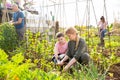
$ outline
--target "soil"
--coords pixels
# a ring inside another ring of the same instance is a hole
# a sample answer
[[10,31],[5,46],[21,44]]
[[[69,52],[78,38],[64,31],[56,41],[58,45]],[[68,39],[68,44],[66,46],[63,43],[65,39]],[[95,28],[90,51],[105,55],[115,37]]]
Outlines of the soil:
[[110,68],[108,72],[108,73],[112,73],[113,75],[114,76],[107,75],[105,80],[120,80],[120,63],[116,64],[115,64],[111,66],[110,67]]
[[[109,72],[108,70],[108,75],[107,75],[105,80],[120,80],[120,63],[116,63],[118,64],[115,64],[111,66],[110,67]],[[103,49],[102,52],[104,56],[108,57],[110,54],[110,50],[108,49]],[[111,51],[116,53],[114,54],[118,57],[120,57],[120,47],[116,48],[118,49]],[[99,46],[97,49],[99,53],[101,49],[100,48]],[[109,73],[113,75],[111,77],[109,74]]]

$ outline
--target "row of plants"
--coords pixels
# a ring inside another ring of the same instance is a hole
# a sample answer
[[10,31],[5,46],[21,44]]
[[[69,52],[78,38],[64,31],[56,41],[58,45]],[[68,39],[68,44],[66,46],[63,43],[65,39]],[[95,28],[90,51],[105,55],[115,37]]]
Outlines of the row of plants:
[[[15,37],[15,41],[16,42],[12,43],[16,45],[14,46],[9,49],[9,48],[6,47],[10,45],[7,44],[7,46],[5,41],[4,43],[4,39],[1,39],[2,38],[6,37],[6,40],[8,35],[7,33],[7,36],[4,32],[8,30],[9,31],[14,31],[14,32],[9,33],[9,35],[13,35],[13,33],[16,34],[15,31],[13,30],[15,30],[13,26],[8,24],[9,23],[5,23],[1,25],[1,30],[3,30],[0,35],[1,37],[0,40],[2,41],[1,44],[6,45],[5,46],[6,48],[2,48],[2,45],[0,47],[1,48],[0,53],[0,79],[3,80],[97,80],[105,80],[105,76],[108,75],[112,77],[113,77],[113,73],[109,73],[108,71],[110,66],[112,65],[120,62],[120,58],[115,55],[116,51],[116,47],[117,49],[119,46],[118,41],[116,41],[116,39],[119,40],[119,38],[117,36],[115,40],[111,41],[111,48],[112,52],[110,52],[108,44],[109,44],[109,41],[106,41],[105,48],[98,48],[97,44],[99,41],[98,37],[92,36],[90,37],[89,41],[89,43],[87,38],[85,38],[89,46],[88,46],[89,48],[91,60],[90,65],[86,66],[78,65],[74,67],[70,68],[72,69],[72,75],[69,71],[65,73],[59,71],[59,67],[57,66],[56,68],[55,66],[51,60],[53,55],[53,50],[55,42],[55,40],[51,40],[51,42],[50,42],[47,40],[48,36],[46,33],[41,34],[40,32],[34,34],[28,30],[27,30],[25,35],[25,39],[19,47],[17,44],[17,42],[16,35],[14,36],[10,36],[9,40],[8,41],[7,39],[7,43],[12,44],[11,40],[12,41]],[[109,56],[104,56],[103,54],[104,52],[107,53],[111,53],[110,54]],[[96,29],[92,29],[91,35],[92,33],[93,35],[92,31]],[[84,37],[87,36],[87,34],[84,36],[84,33],[83,36]],[[7,26],[9,28],[4,28]],[[4,30],[2,29],[3,27],[4,29]],[[115,38],[114,36],[113,40]],[[106,50],[108,51],[106,52],[105,52]],[[94,41],[93,43],[91,42]],[[9,41],[10,39],[10,43]],[[115,44],[116,42],[116,46]]]
[[[0,50],[0,77],[1,80],[69,80],[67,79],[71,80],[75,79],[76,80],[82,79],[83,80],[96,80],[96,79],[100,80],[104,80],[105,78],[105,74],[101,73],[99,73],[96,65],[91,62],[92,63],[88,66],[84,66],[84,67],[81,65],[76,65],[75,68],[72,68],[73,72],[72,74],[68,73],[61,73],[57,71],[55,71],[55,72],[51,70],[52,71],[45,71],[41,69],[37,68],[37,66],[36,61],[33,62],[29,59],[25,59],[25,58],[22,53],[19,53],[15,55],[8,59],[8,55],[2,50]],[[75,69],[77,68],[78,70]]]
[[0,48],[0,80],[61,80],[62,78],[62,77],[52,73],[51,72],[47,73],[41,69],[37,68],[35,60],[34,62],[29,61],[31,60],[29,59],[25,59],[25,58],[22,53],[19,53],[15,55],[8,59],[8,55],[2,50]]

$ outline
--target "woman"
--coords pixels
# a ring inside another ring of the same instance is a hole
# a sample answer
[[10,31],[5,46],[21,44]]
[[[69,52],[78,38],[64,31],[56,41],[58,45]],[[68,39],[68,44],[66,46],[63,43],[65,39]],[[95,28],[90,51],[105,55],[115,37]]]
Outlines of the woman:
[[70,59],[70,60],[66,66],[64,67],[63,71],[67,71],[71,66],[77,62],[79,62],[81,64],[88,64],[89,62],[89,58],[90,60],[89,54],[87,52],[87,46],[84,40],[85,39],[80,38],[78,34],[78,32],[75,28],[71,27],[66,30],[66,34],[68,37],[70,41],[68,43],[68,50],[65,56],[65,57],[57,64],[61,66],[64,65],[66,60],[69,59]]
[[100,19],[99,23],[98,24],[99,30],[100,40],[100,44],[98,45],[103,46],[104,46],[104,40],[105,34],[107,30],[107,21],[106,23],[105,19],[103,15]]
[[56,43],[54,49],[54,57],[52,59],[54,63],[56,63],[60,61],[62,58],[63,60],[63,56],[64,57],[66,52],[68,48],[68,44],[66,40],[65,39],[64,34],[60,32],[59,31],[56,35],[58,41]]

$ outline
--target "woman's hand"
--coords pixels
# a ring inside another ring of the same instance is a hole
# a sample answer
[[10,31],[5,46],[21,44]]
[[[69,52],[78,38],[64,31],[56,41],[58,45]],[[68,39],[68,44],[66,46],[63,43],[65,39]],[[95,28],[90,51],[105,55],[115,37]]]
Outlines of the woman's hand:
[[70,67],[66,66],[65,67],[62,72],[66,72],[69,68]]
[[65,62],[61,61],[56,64],[61,66],[65,64],[63,63]]
[[68,58],[68,56],[66,54],[65,56],[61,61],[56,64],[61,66],[65,64],[64,60],[65,62]]

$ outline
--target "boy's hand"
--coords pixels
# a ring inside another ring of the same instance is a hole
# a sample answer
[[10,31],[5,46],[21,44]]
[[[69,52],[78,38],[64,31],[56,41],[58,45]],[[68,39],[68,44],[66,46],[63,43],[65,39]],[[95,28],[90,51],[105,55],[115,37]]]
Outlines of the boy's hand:
[[55,58],[58,59],[58,54],[55,54]]

